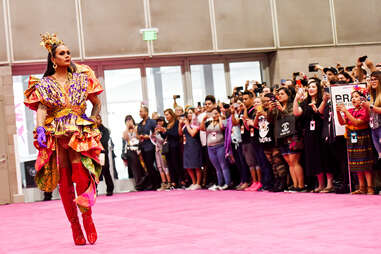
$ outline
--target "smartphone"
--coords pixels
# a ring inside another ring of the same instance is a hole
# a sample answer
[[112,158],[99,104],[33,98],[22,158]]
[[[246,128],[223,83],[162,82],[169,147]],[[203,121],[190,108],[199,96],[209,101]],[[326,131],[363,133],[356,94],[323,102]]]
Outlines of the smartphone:
[[197,106],[200,107],[201,107],[201,102],[198,102]]
[[367,58],[366,54],[365,56],[360,57],[359,60],[361,62],[365,62],[365,61]]
[[345,70],[349,72],[353,70],[355,66],[349,66],[345,67]]
[[300,72],[295,72],[294,71],[293,76],[299,76],[300,74]]
[[240,87],[236,87],[236,90],[239,91],[243,90],[243,87],[241,85]]
[[304,88],[300,87],[298,90],[298,93],[302,95],[301,99],[305,98],[304,97],[304,92],[305,92]]
[[324,87],[324,92],[329,93],[330,91],[329,87]]
[[316,72],[319,70],[316,69],[316,65],[318,65],[318,63],[310,63],[308,67],[309,72]]

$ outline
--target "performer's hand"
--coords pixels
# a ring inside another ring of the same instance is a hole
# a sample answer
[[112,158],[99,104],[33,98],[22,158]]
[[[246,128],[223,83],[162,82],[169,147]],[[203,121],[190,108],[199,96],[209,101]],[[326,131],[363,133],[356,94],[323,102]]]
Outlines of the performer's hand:
[[45,128],[41,126],[39,126],[39,128],[38,126],[36,130],[37,136],[37,141],[40,146],[41,147],[45,148],[47,147],[46,144],[46,139]]

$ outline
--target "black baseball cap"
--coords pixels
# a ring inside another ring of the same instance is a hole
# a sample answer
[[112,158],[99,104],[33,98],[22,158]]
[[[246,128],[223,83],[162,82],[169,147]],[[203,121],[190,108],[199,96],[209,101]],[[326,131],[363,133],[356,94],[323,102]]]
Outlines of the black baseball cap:
[[330,71],[336,75],[338,74],[338,70],[337,72],[336,68],[332,67],[327,67],[323,69],[324,73],[328,73],[326,72]]

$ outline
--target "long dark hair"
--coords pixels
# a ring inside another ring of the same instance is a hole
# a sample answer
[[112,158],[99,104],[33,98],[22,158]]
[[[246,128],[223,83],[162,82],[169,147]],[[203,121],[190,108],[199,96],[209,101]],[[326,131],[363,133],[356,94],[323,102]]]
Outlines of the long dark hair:
[[[47,66],[44,74],[43,77],[50,76],[54,74],[56,72],[54,68],[53,67],[53,63],[51,59],[53,55],[55,58],[57,47],[61,45],[54,44],[52,47],[51,52],[51,53],[49,52],[47,59]],[[76,68],[75,64],[71,61],[70,65],[68,68],[68,72],[72,73],[76,72]]]
[[[307,88],[310,84],[315,83],[317,87],[316,104],[318,107],[322,101],[323,95],[323,90],[322,88],[320,79],[316,78],[312,77],[314,78],[310,78],[308,82]],[[312,102],[312,99],[308,92],[308,96],[306,100],[306,103],[309,104]]]
[[380,107],[381,105],[381,71],[376,71],[371,73],[371,77],[373,77],[377,79],[379,83],[376,89],[373,89],[371,85],[369,88],[369,93],[371,97],[371,101],[376,107]]
[[290,89],[285,87],[282,87],[278,89],[277,92],[280,93],[278,92],[282,90],[288,95],[288,99],[286,103],[287,105],[287,107],[290,103],[291,105],[294,99],[294,95]]

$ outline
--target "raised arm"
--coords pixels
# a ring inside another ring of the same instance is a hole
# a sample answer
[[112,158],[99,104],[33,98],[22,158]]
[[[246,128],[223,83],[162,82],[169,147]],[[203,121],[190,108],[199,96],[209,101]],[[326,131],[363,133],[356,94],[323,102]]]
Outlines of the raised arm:
[[319,106],[318,110],[321,115],[324,115],[324,110],[326,106],[328,101],[330,98],[330,94],[328,93],[324,93],[322,102],[321,103]]
[[294,100],[293,105],[293,113],[295,116],[299,116],[302,115],[303,111],[301,107],[299,105],[300,93],[297,93]]

